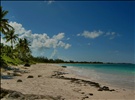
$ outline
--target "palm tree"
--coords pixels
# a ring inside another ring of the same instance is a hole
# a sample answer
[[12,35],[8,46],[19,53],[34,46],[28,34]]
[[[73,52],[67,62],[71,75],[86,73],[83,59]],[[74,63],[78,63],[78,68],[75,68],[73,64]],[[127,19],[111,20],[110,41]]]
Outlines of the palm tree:
[[29,47],[30,45],[30,44],[26,38],[22,39],[19,39],[19,43],[16,45],[16,49],[18,49],[19,55],[20,58],[26,61],[27,58],[31,55],[31,51]]
[[12,56],[12,48],[10,46],[6,45],[4,47],[4,55],[5,55],[12,58],[13,54]]
[[29,47],[30,46],[30,42],[28,42],[28,41],[25,37],[23,41],[24,49],[24,53],[25,61],[28,62],[28,60],[27,60],[31,54],[31,51]]
[[4,44],[2,43],[0,43],[0,48],[1,52],[0,50],[0,56],[4,50]]
[[5,19],[6,14],[7,16],[8,11],[2,10],[2,7],[0,5],[0,15],[1,13],[0,18],[0,32],[4,33],[2,34],[7,34],[7,32],[11,31],[9,30],[14,30],[14,28],[13,27],[9,25],[8,20],[9,19]]
[[3,37],[7,40],[5,41],[8,42],[10,41],[11,43],[11,47],[13,50],[13,43],[15,43],[17,38],[18,38],[18,35],[16,34],[14,34],[14,30],[10,30],[8,33],[8,35],[7,33],[5,37]]
[[23,39],[20,39],[19,37],[18,42],[16,45],[16,46],[15,50],[18,51],[18,56],[19,58],[23,58],[23,53],[24,49],[23,44]]
[[7,16],[8,11],[2,10],[2,6],[0,6],[0,42],[1,40],[1,34],[2,32],[5,36],[10,30],[14,30],[14,28],[13,27],[9,25],[8,20],[9,19],[5,19],[6,14]]
[[30,47],[29,49],[30,43],[29,41],[28,43],[28,41],[25,37],[23,41],[24,45],[24,48],[26,52],[30,52]]

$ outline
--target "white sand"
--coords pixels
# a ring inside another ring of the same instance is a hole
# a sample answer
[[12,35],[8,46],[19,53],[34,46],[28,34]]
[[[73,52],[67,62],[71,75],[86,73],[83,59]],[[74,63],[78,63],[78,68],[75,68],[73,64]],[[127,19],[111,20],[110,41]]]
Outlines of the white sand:
[[[56,78],[51,78],[51,77],[54,73],[54,71],[59,71],[69,73],[69,71],[65,68],[60,67],[52,64],[37,64],[33,65],[26,70],[28,70],[31,72],[29,73],[22,74],[22,76],[17,76],[13,79],[1,79],[1,87],[7,89],[18,91],[23,93],[24,94],[33,94],[46,95],[50,95],[55,97],[58,96],[62,96],[62,98],[66,98],[63,100],[135,100],[135,91],[119,89],[111,86],[108,86],[109,88],[117,90],[115,91],[109,92],[111,91],[97,91],[98,89],[94,87],[87,85],[84,86],[84,85],[73,83],[69,80],[60,79]],[[74,77],[80,79],[86,79],[82,77],[74,75],[70,73],[71,74],[66,74],[62,76],[67,77]],[[28,75],[32,75],[35,77],[33,78],[27,78]],[[20,79],[24,82],[17,82],[18,79]],[[93,96],[88,95],[92,92]],[[38,75],[42,75],[42,77],[38,77]],[[83,99],[83,98],[87,96],[88,96],[87,98]],[[101,83],[100,83],[98,84],[105,85]]]

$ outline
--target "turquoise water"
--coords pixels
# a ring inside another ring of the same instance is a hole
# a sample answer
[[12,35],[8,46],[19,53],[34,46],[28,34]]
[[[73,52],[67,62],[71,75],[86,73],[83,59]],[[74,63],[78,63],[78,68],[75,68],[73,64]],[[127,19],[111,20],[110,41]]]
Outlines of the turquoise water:
[[135,65],[133,64],[62,64],[60,65],[65,65],[69,69],[76,74],[79,75],[89,78],[94,81],[101,81],[106,83],[111,84],[117,87],[123,88],[124,89],[126,88],[131,89],[135,89]]

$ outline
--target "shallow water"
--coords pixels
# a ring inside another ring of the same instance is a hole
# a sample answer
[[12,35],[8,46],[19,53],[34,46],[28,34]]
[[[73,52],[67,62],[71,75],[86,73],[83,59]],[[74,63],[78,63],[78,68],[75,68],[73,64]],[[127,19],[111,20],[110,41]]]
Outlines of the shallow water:
[[67,67],[67,68],[73,71],[75,74],[90,78],[91,80],[104,82],[120,88],[127,89],[133,89],[134,91],[135,87],[135,65],[131,64],[61,64],[69,67]]

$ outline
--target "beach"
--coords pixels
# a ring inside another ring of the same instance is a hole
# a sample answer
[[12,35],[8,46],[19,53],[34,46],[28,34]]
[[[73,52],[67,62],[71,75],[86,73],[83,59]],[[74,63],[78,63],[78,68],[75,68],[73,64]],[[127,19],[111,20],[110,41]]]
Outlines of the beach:
[[[80,76],[73,73],[64,66],[64,67],[57,65],[53,64],[49,64],[41,63],[40,64],[36,64],[32,65],[29,67],[24,67],[23,65],[17,66],[19,69],[25,71],[26,73],[19,74],[17,75],[12,79],[1,79],[1,88],[8,90],[10,90],[20,92],[25,95],[25,94],[38,95],[43,96],[45,97],[41,99],[44,100],[134,100],[135,98],[135,91],[131,90],[118,88],[114,87],[109,84],[100,82],[92,81],[90,79],[83,77]],[[3,97],[5,98],[1,98],[4,100],[9,100],[8,98],[8,96]],[[16,98],[16,100],[22,100],[18,98],[19,99]],[[8,73],[6,72],[2,73],[4,74]],[[15,99],[10,99],[10,100],[14,100]],[[31,99],[26,99],[29,100],[33,100]]]

